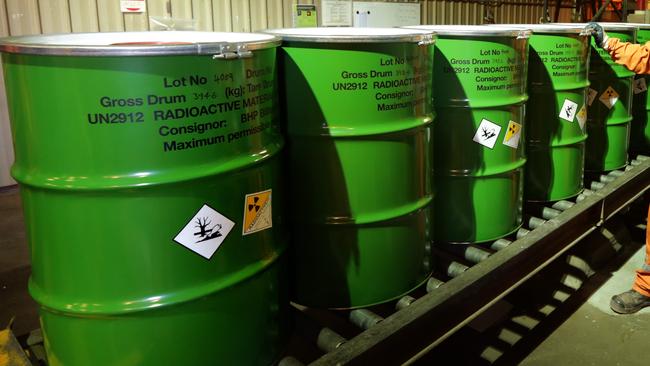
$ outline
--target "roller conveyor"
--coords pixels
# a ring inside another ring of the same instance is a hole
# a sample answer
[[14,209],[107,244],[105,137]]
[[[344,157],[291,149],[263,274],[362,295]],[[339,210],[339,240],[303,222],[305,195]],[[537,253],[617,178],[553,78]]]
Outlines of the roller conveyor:
[[[320,353],[313,353],[304,360],[294,354],[296,350],[290,347],[285,358],[280,361],[280,365],[344,365],[399,364],[412,362],[428,352],[549,264],[644,194],[650,187],[650,158],[639,155],[626,168],[604,174],[585,177],[585,190],[572,201],[567,200],[543,204],[531,204],[526,207],[523,227],[515,234],[490,243],[469,245],[435,245],[435,271],[427,285],[387,305],[349,311],[330,311],[309,309],[295,305],[296,312],[301,320],[297,322],[297,334],[307,343],[313,343]],[[306,338],[301,330],[306,324],[320,329],[325,336]],[[332,339],[330,343],[322,340]]]

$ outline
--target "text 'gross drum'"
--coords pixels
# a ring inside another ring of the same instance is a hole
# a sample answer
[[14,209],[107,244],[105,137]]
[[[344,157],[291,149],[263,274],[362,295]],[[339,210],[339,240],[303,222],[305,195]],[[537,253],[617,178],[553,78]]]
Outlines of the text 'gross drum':
[[182,32],[146,32],[32,36],[3,39],[0,43],[16,153],[12,174],[20,184],[32,260],[31,294],[41,307],[40,315],[50,365],[179,365],[224,364],[269,365],[278,357],[286,331],[284,266],[281,259],[286,246],[282,233],[280,165],[279,155],[283,142],[278,126],[275,58],[278,38],[257,34]]
[[291,202],[290,213],[292,233],[294,301],[307,306],[334,308],[347,308],[371,305],[396,298],[423,283],[431,272],[430,220],[433,191],[431,184],[432,129],[433,113],[430,103],[431,91],[430,71],[434,36],[429,32],[395,29],[357,28],[301,28],[268,31],[284,39],[279,57],[284,77],[285,110],[287,123]]

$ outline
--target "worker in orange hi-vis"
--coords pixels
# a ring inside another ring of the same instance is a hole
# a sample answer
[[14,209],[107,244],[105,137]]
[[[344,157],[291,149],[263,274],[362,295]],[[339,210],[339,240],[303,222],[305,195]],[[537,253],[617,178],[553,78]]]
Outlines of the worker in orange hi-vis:
[[[624,66],[630,70],[638,74],[650,74],[650,42],[642,45],[623,42],[616,38],[612,38],[608,37],[603,28],[597,23],[592,22],[587,25],[587,28],[592,30],[592,34],[597,45],[607,51],[615,62]],[[613,296],[610,303],[611,309],[617,313],[626,314],[634,313],[645,307],[650,306],[650,208],[649,206],[648,219],[648,226],[646,229],[646,256],[644,265],[642,269],[637,270],[635,281],[631,290]]]

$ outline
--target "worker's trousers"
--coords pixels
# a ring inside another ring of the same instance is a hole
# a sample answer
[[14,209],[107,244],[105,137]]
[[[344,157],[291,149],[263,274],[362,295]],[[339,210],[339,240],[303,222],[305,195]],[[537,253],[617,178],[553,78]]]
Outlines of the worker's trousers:
[[646,254],[645,261],[644,265],[642,269],[637,270],[635,281],[633,287],[633,289],[642,294],[650,297],[650,207],[649,207],[647,224],[646,231]]

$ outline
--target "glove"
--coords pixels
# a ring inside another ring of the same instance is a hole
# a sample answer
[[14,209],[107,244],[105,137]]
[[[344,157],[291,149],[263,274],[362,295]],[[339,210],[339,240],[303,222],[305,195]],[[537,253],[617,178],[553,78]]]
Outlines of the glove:
[[596,45],[606,50],[607,45],[608,37],[604,30],[602,26],[595,22],[591,22],[584,28],[591,31],[595,41]]

